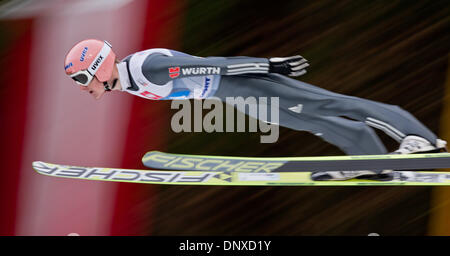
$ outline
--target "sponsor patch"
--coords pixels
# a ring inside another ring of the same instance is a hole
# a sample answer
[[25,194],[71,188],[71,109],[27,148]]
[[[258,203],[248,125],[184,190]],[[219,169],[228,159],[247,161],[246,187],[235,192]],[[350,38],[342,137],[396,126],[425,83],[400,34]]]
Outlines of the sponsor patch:
[[83,62],[85,58],[86,53],[88,49],[88,47],[85,47],[82,52],[80,57],[80,61],[82,61]]
[[193,68],[182,68],[182,74],[185,75],[212,75],[212,74],[216,75],[220,75],[220,67],[195,67]]
[[180,74],[180,67],[170,67],[169,70],[169,77],[173,79],[178,77]]
[[280,174],[278,173],[238,173],[238,179],[241,181],[279,181],[280,179]]
[[101,54],[94,63],[91,68],[91,70],[95,71],[100,65],[102,62],[102,61],[104,58]]
[[65,70],[66,70],[74,65],[73,64],[71,61],[69,64],[65,66]]
[[210,85],[211,79],[207,77],[205,77],[205,80],[204,87],[201,94],[201,98],[204,98],[210,87]]
[[148,91],[145,91],[139,94],[146,98],[156,100],[161,99],[162,97],[158,95],[152,93]]

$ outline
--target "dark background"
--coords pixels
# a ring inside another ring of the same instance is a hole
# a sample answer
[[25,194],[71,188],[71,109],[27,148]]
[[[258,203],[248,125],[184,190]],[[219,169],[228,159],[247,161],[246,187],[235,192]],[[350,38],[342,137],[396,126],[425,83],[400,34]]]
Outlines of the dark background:
[[[450,42],[449,1],[208,1],[187,1],[181,51],[198,56],[247,56],[268,57],[300,54],[310,61],[311,65],[307,74],[298,79],[335,92],[371,99],[400,106],[414,115],[434,132],[440,135],[441,115],[444,98],[445,80]],[[327,187],[219,187],[159,186],[156,212],[149,224],[152,228],[152,234],[163,235],[364,235],[374,232],[383,235],[426,235],[431,211],[432,188],[422,187]],[[175,153],[251,156],[294,156],[339,155],[344,153],[309,133],[280,128],[280,137],[276,144],[259,144],[259,133],[179,133],[170,133],[168,151]],[[393,151],[398,145],[380,133],[389,148]]]

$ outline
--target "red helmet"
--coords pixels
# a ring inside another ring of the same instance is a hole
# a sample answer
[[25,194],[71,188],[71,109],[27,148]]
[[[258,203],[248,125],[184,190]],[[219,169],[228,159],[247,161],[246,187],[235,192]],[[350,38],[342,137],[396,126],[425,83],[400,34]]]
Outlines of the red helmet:
[[90,83],[95,75],[99,81],[104,83],[111,78],[112,72],[116,57],[115,53],[113,52],[110,44],[106,41],[102,41],[94,39],[87,39],[89,40],[84,40],[78,43],[67,53],[64,65],[66,74],[68,75],[80,85],[86,86]]

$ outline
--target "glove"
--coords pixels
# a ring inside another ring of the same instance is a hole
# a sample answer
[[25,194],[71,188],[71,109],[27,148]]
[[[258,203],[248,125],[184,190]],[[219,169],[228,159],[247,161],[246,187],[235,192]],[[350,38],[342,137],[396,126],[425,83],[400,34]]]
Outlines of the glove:
[[277,73],[285,75],[287,75],[295,77],[300,76],[306,73],[306,69],[309,65],[306,60],[301,56],[297,55],[295,56],[282,58],[278,57],[269,58],[269,72],[272,73]]

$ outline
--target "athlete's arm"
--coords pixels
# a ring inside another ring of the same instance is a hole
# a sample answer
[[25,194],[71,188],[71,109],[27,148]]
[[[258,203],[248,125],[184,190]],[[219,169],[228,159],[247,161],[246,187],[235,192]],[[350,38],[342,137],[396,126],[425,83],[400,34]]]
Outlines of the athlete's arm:
[[192,76],[215,75],[236,75],[252,73],[267,73],[271,72],[289,75],[295,75],[306,68],[306,66],[301,69],[295,70],[291,70],[299,65],[307,64],[304,58],[298,59],[297,56],[285,58],[273,58],[269,59],[265,58],[241,57],[212,57],[202,58],[187,56],[168,56],[161,54],[151,54],[144,62],[142,66],[142,71],[146,78],[153,83],[162,85],[174,79]]

